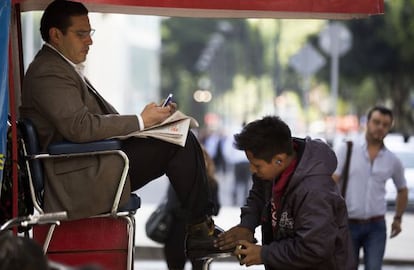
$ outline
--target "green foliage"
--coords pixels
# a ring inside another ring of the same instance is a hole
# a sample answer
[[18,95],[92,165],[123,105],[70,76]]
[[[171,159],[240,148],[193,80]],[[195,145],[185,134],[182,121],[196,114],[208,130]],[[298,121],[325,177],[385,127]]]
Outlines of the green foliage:
[[[235,19],[224,20],[208,19],[169,18],[162,22],[162,79],[161,86],[163,95],[170,91],[179,92],[176,99],[179,103],[181,110],[197,114],[196,118],[201,119],[205,111],[193,110],[196,106],[192,98],[192,93],[200,87],[198,83],[199,79],[208,75],[211,85],[210,89],[215,97],[219,97],[225,92],[233,88],[233,79],[238,74],[243,74],[247,77],[257,77],[264,73],[263,60],[263,44],[259,30],[249,26],[247,20]],[[216,37],[220,41],[215,48],[206,54],[211,43]],[[201,68],[198,64],[203,55],[210,55],[208,59]]]
[[[378,103],[390,105],[394,111],[396,122],[396,131],[413,134],[414,119],[412,105],[412,90],[414,83],[414,45],[414,0],[394,0],[385,2],[385,14],[359,20],[352,20],[344,22],[351,31],[353,38],[351,50],[340,59],[340,72],[341,78],[339,92],[340,97],[353,104],[354,110],[360,114],[364,114],[368,108]],[[318,77],[329,82],[329,64]],[[313,37],[314,44],[317,37]]]
[[353,91],[353,93],[352,100],[355,102],[351,102],[355,105],[356,109],[360,109],[362,111],[358,111],[356,112],[360,115],[365,115],[366,111],[364,109],[368,106],[374,106],[378,101],[378,97],[375,85],[375,83],[371,78],[367,78],[361,82],[360,87],[356,90],[358,91]]
[[[264,104],[270,103],[272,110],[266,107],[265,111],[273,114],[274,106],[271,100],[288,88],[293,89],[301,96],[302,79],[292,70],[288,68],[288,60],[306,41],[308,33],[318,31],[324,21],[306,20],[241,19],[211,19],[169,18],[162,21],[162,77],[161,87],[163,96],[172,91],[176,94],[175,98],[179,105],[180,109],[193,115],[199,120],[209,108],[215,111],[235,112],[235,118],[244,118],[246,113],[255,117],[260,114]],[[191,94],[200,87],[198,82],[201,78],[208,78],[210,82],[209,90],[213,93],[213,101],[208,104],[195,104]],[[222,41],[213,52],[211,57],[201,69],[197,65],[212,39],[218,35],[222,37]],[[249,107],[244,109],[239,103],[233,102],[228,104],[220,99],[237,100],[243,100],[252,94],[255,98],[249,98]],[[241,108],[227,108],[238,106]]]

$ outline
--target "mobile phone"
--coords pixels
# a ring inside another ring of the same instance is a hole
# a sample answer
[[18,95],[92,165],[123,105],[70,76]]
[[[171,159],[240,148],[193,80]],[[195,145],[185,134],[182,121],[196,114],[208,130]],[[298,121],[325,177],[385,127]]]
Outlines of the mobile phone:
[[162,107],[164,107],[168,105],[172,100],[173,95],[171,92],[164,101],[162,105]]

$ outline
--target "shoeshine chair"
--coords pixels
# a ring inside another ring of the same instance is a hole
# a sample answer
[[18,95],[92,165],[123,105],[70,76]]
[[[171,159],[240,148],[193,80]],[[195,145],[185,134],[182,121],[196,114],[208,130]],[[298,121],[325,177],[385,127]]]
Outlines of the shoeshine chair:
[[42,245],[45,253],[50,260],[72,266],[77,266],[94,264],[101,265],[104,269],[117,270],[133,269],[135,238],[135,223],[134,214],[140,206],[140,199],[136,194],[132,194],[128,204],[123,209],[119,209],[119,202],[126,179],[129,167],[129,160],[125,153],[119,149],[121,145],[120,140],[106,140],[87,143],[75,143],[65,142],[53,144],[48,147],[47,153],[41,153],[36,130],[29,119],[18,120],[18,128],[20,132],[20,144],[24,151],[26,165],[28,170],[31,194],[35,209],[43,215],[43,199],[44,181],[42,160],[57,158],[74,158],[87,155],[120,155],[124,161],[124,168],[119,182],[119,186],[114,199],[111,212],[87,218],[75,220],[60,220],[58,227],[56,224],[38,225],[33,226],[33,239]]

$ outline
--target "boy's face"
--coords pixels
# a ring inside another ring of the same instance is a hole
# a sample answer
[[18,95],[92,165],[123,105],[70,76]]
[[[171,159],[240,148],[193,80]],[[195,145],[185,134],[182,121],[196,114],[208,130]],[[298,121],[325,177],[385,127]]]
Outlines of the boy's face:
[[253,154],[249,151],[246,151],[246,155],[250,163],[250,171],[255,175],[261,179],[266,180],[272,181],[282,173],[284,169],[278,162],[277,155],[276,155],[272,158],[271,162],[268,162],[262,159],[255,158]]

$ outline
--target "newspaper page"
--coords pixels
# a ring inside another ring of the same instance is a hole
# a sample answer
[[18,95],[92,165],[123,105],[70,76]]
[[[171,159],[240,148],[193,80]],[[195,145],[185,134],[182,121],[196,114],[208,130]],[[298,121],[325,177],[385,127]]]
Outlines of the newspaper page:
[[197,121],[193,118],[184,114],[178,110],[161,123],[145,129],[141,131],[137,131],[129,134],[125,136],[117,136],[112,138],[125,139],[132,137],[139,137],[143,138],[150,137],[166,141],[167,142],[179,145],[184,146],[186,141],[188,130],[191,128],[199,126]]

